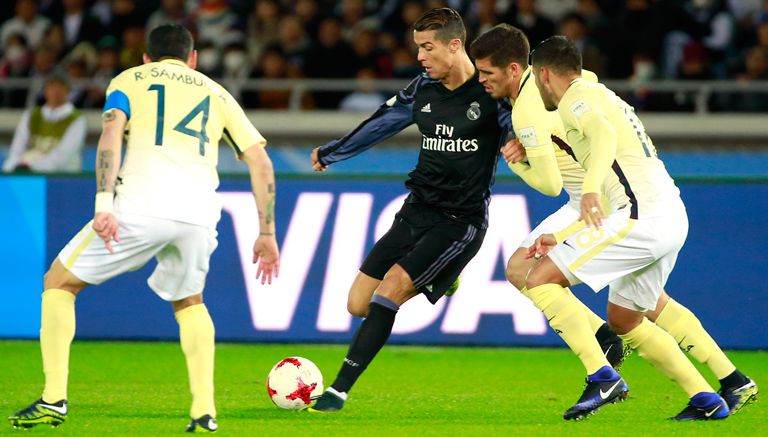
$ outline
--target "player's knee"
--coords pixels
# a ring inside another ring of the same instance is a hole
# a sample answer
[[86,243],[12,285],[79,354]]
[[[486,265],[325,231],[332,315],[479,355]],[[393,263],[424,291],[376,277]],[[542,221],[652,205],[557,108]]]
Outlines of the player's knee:
[[505,275],[508,281],[515,287],[520,290],[526,286],[526,273],[528,272],[529,266],[518,263],[511,259],[507,266],[505,271]]
[[82,283],[81,281],[75,280],[75,278],[65,270],[52,267],[45,274],[43,280],[43,290],[58,289],[69,291],[75,294],[79,293],[86,284]]
[[359,299],[355,299],[349,298],[347,304],[347,309],[350,314],[354,316],[363,318],[367,316],[368,310],[368,302],[363,302]]
[[174,312],[177,312],[192,306],[195,305],[203,304],[203,297],[202,293],[200,293],[178,300],[170,302]]
[[527,275],[523,280],[524,285],[529,290],[542,285],[549,283],[545,274],[539,268],[533,267]]
[[377,289],[376,293],[385,297],[400,305],[416,294],[413,283],[409,274],[401,267],[395,264],[387,273]]
[[644,317],[643,313],[625,309],[609,303],[609,308],[607,314],[607,321],[610,327],[615,333],[620,335],[627,334],[635,328],[640,325]]

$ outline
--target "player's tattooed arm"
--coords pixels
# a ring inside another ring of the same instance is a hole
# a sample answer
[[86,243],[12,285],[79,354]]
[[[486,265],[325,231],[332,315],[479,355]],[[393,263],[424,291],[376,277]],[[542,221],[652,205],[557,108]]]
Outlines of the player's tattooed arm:
[[273,227],[275,216],[275,185],[274,181],[267,184],[267,202],[266,207],[264,212],[259,211],[259,217],[262,222],[268,226],[261,228],[260,235],[267,235],[269,236],[274,235],[274,232],[269,230],[272,225]]
[[97,192],[114,192],[114,179],[110,180],[109,175],[112,162],[113,150],[100,150],[97,156],[96,168],[97,182]]
[[104,123],[108,123],[114,121],[116,118],[116,111],[115,109],[111,109],[106,111],[102,114],[102,119]]
[[267,224],[272,224],[274,221],[275,196],[275,186],[274,182],[268,183],[267,192],[268,198],[266,216],[266,220]]
[[259,232],[260,236],[274,236],[275,232],[275,215],[276,187],[273,167],[272,163],[262,145],[255,145],[243,151],[241,158],[248,166],[251,179],[251,184],[258,212],[259,222]]
[[104,192],[114,192],[120,164],[122,143],[124,130],[127,123],[127,118],[124,112],[114,109],[109,109],[102,114],[102,132],[98,144],[95,173],[96,171],[97,193]]

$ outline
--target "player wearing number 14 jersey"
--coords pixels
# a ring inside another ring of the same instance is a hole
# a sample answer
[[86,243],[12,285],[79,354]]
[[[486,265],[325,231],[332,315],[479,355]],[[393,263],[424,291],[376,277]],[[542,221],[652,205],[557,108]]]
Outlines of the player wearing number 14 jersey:
[[[254,245],[254,262],[260,261],[257,272],[263,283],[277,275],[279,262],[274,223],[275,184],[271,161],[264,150],[266,141],[252,125],[230,94],[214,81],[195,71],[196,58],[191,34],[180,25],[168,24],[156,28],[149,35],[144,65],[127,70],[115,78],[108,88],[96,164],[97,191],[94,217],[62,250],[45,276],[40,337],[46,386],[40,399],[9,417],[12,426],[29,427],[42,423],[60,425],[67,417],[67,382],[70,345],[75,334],[75,298],[89,284],[99,284],[123,273],[137,269],[154,257],[158,263],[148,281],[150,288],[163,299],[170,302],[179,326],[181,346],[186,359],[192,396],[190,432],[217,430],[213,385],[214,351],[214,325],[203,302],[202,293],[211,255],[217,244],[215,226],[219,219],[221,207],[216,190],[219,182],[216,170],[219,142],[222,137],[248,166],[259,215],[259,236]],[[127,134],[127,152],[120,168],[123,134]]]

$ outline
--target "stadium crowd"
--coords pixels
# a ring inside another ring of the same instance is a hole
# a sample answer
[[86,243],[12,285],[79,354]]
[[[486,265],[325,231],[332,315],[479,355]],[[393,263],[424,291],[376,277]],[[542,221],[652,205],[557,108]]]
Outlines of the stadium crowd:
[[[105,84],[121,70],[141,64],[146,32],[164,22],[177,22],[191,29],[198,43],[198,70],[219,79],[278,78],[411,78],[419,73],[410,25],[426,10],[447,4],[461,13],[469,32],[468,41],[499,22],[507,22],[525,31],[533,46],[553,33],[569,36],[583,52],[584,65],[604,79],[623,79],[641,82],[655,79],[759,81],[768,79],[768,0],[424,0],[14,0],[16,6],[0,9],[0,78],[45,78],[55,72],[66,74],[73,83],[70,98],[77,107],[96,108],[103,106]],[[302,104],[306,108],[371,109],[385,99],[378,93],[362,90],[354,93],[328,92],[309,94]],[[692,110],[693,98],[679,93],[668,96],[639,91],[630,100],[640,110]],[[281,109],[288,108],[290,90],[244,90],[239,96],[244,108]],[[766,93],[734,96],[720,95],[710,101],[710,110],[768,111]],[[27,88],[4,87],[0,107],[24,107],[27,103]]]

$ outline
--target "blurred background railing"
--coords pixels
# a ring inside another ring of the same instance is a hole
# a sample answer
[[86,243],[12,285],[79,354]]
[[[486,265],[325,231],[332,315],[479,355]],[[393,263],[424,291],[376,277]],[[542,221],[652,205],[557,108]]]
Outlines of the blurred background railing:
[[[661,147],[679,148],[684,147],[768,148],[768,81],[742,83],[737,81],[678,81],[674,80],[641,82],[611,80],[604,83],[635,106],[654,141]],[[399,79],[376,80],[332,79],[263,79],[229,80],[225,79],[220,82],[235,96],[261,91],[286,93],[289,104],[287,110],[248,110],[251,120],[274,145],[306,145],[323,143],[350,130],[375,110],[375,105],[364,110],[307,110],[301,105],[306,96],[321,92],[362,93],[375,94],[384,99],[406,86],[409,80]],[[42,84],[40,79],[14,78],[0,81],[0,94],[23,93],[25,101],[32,103],[38,98]],[[0,108],[0,144],[8,144],[21,116],[22,109]],[[88,144],[94,144],[100,128],[100,110],[85,110],[88,121]],[[418,134],[414,126],[385,144],[398,146],[411,145]],[[107,85],[92,80],[72,81],[72,88]],[[738,102],[742,106],[728,107],[732,102]],[[762,113],[760,105],[766,108]]]

